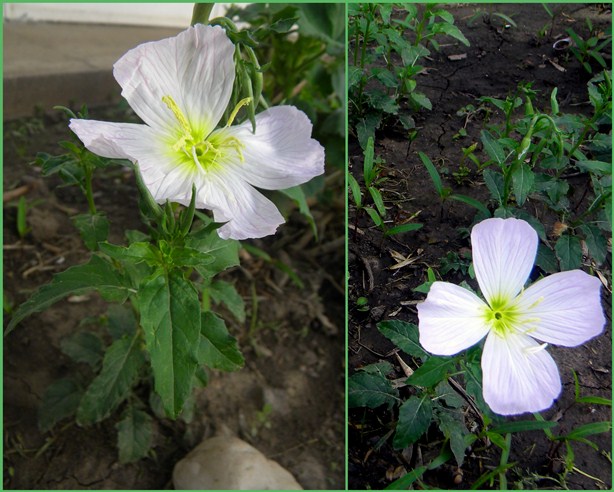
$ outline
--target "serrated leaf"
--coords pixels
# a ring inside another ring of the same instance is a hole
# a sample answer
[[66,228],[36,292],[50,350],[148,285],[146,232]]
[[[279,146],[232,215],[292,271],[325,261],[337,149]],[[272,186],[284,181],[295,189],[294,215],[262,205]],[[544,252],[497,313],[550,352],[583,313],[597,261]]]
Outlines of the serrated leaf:
[[384,378],[393,371],[393,366],[389,362],[385,361],[379,361],[381,362],[371,364],[358,368],[358,370],[373,374],[376,374]]
[[143,261],[145,261],[149,264],[153,264],[160,263],[160,257],[153,245],[147,242],[136,242],[132,243],[127,247],[113,244],[106,242],[100,242],[99,247],[101,252],[114,259],[120,261],[128,261],[136,263]]
[[191,282],[184,279],[180,271],[172,270],[167,273],[160,270],[144,282],[139,291],[138,301],[141,314],[141,325],[145,334],[146,345],[150,355],[155,382],[155,390],[161,397],[168,416],[175,419],[182,410],[185,401],[191,393],[193,376],[198,364],[198,351],[201,325],[199,297]]
[[383,321],[377,324],[377,328],[383,335],[389,339],[404,352],[416,358],[426,358],[427,354],[419,343],[419,334],[418,327],[414,324],[398,320]]
[[403,403],[399,409],[399,417],[393,442],[394,449],[403,449],[416,441],[427,431],[432,419],[432,406],[430,397],[427,393],[419,397],[413,396]]
[[199,363],[215,369],[226,371],[234,371],[244,367],[244,360],[242,354],[238,348],[236,339],[229,334],[224,322],[221,318],[210,312],[204,312],[201,318],[201,333],[198,354],[198,359]]
[[134,462],[146,456],[151,447],[153,438],[153,431],[152,418],[146,413],[130,405],[124,415],[123,419],[116,424],[116,428],[118,432],[118,437],[117,444],[119,452],[119,460],[121,464],[125,464]]
[[131,387],[135,383],[140,368],[145,360],[143,352],[139,346],[139,338],[136,336],[131,338],[125,337],[116,341],[108,348],[104,358],[101,372],[92,382],[84,394],[77,411],[77,424],[82,425],[89,425],[100,421],[108,417],[115,408],[129,395]]
[[239,259],[238,252],[240,248],[240,244],[238,241],[229,239],[224,240],[220,238],[216,230],[211,228],[212,221],[202,214],[196,213],[202,219],[207,219],[204,227],[196,231],[191,232],[186,238],[186,246],[198,250],[202,253],[208,254],[214,256],[214,261],[208,265],[198,268],[198,272],[205,278],[211,278],[215,275],[233,266],[239,265]]
[[76,362],[86,363],[93,367],[97,367],[103,356],[104,350],[102,340],[95,334],[88,332],[78,332],[62,340],[60,344],[62,352],[67,355]]
[[579,237],[566,234],[560,236],[555,245],[555,252],[559,262],[561,271],[571,270],[579,268],[582,263],[582,249]]
[[49,385],[43,395],[38,414],[38,427],[41,432],[46,432],[55,426],[55,424],[64,419],[73,416],[77,409],[81,400],[83,392],[79,386],[73,379],[65,378],[56,381]]
[[349,377],[348,382],[348,405],[350,408],[355,407],[363,407],[376,408],[384,404],[391,408],[398,400],[398,394],[397,390],[393,388],[391,383],[383,374],[361,371]]
[[75,226],[79,231],[84,243],[89,250],[94,251],[98,249],[98,243],[107,239],[109,231],[109,223],[105,215],[101,213],[95,214],[86,214],[74,216],[72,219]]
[[512,180],[514,192],[518,205],[522,206],[529,194],[533,191],[533,187],[535,179],[535,176],[529,165],[521,161],[512,171]]
[[407,384],[425,387],[431,387],[445,379],[447,374],[455,365],[455,359],[435,356],[431,356],[406,380]]
[[74,266],[54,276],[51,282],[41,287],[25,302],[16,310],[7,327],[5,334],[11,332],[20,321],[33,313],[41,311],[70,294],[83,294],[92,290],[97,290],[107,301],[123,302],[128,296],[130,292],[130,287],[125,278],[116,271],[113,266],[94,254],[86,264]]
[[235,317],[239,322],[243,323],[246,319],[245,310],[245,304],[242,297],[239,294],[233,284],[219,280],[213,280],[209,287],[209,293],[214,302],[219,303],[223,303]]

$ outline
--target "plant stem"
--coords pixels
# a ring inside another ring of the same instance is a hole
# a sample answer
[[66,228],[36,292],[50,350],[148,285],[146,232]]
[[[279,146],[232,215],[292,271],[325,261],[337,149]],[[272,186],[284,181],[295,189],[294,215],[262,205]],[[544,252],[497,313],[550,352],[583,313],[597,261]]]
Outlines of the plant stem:
[[[500,463],[500,467],[504,467],[508,461],[511,448],[512,433],[507,433],[505,437],[506,448],[502,452]],[[505,469],[499,474],[500,490],[507,490],[507,484],[506,471]]]
[[196,23],[208,24],[210,14],[215,4],[216,3],[195,3],[194,5],[192,18],[191,23],[193,27]]
[[97,212],[94,201],[93,197],[92,184],[92,179],[93,171],[88,168],[85,172],[85,192],[90,214],[94,216]]

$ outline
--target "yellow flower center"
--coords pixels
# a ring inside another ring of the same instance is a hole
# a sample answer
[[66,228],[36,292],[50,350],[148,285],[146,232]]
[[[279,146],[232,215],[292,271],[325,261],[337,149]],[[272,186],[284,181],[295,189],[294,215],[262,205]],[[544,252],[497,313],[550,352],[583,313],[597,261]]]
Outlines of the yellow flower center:
[[495,299],[484,309],[484,315],[487,322],[498,336],[503,337],[509,334],[516,332],[520,322],[520,313],[516,305],[512,302],[500,299]]
[[[210,171],[221,165],[231,152],[236,154],[241,162],[244,162],[243,151],[244,146],[236,137],[228,135],[222,130],[205,135],[203,129],[193,128],[186,117],[171,96],[166,95],[161,99],[173,114],[179,124],[178,135],[171,147],[173,151],[179,153],[182,161],[186,164],[198,166],[204,171]],[[225,128],[231,125],[241,107],[250,103],[251,98],[245,98],[238,103],[231,114]]]

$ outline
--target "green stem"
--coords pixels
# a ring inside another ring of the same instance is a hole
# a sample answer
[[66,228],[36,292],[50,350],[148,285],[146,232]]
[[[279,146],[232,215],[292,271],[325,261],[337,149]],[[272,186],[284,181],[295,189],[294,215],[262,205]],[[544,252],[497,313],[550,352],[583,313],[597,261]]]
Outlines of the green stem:
[[[506,446],[502,453],[499,467],[505,467],[508,461],[511,449],[511,445],[512,435],[511,433],[506,433],[505,440]],[[499,474],[500,490],[507,490],[506,468]]]
[[90,214],[94,216],[97,212],[94,201],[93,197],[92,184],[93,170],[88,168],[85,173],[85,192],[88,204]]
[[191,23],[191,27],[198,23],[208,24],[210,14],[215,4],[216,3],[196,3],[194,5],[192,18]]

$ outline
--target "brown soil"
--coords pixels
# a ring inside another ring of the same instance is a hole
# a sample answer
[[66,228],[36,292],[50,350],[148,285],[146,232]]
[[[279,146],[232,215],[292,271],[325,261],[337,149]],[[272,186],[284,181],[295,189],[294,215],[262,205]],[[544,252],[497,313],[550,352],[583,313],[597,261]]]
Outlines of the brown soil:
[[[108,307],[97,295],[63,301],[25,320],[4,341],[4,489],[171,489],[171,475],[174,464],[201,440],[227,428],[290,470],[306,489],[344,488],[344,385],[343,200],[331,200],[329,196],[342,196],[343,179],[339,172],[327,176],[325,197],[311,208],[319,228],[319,242],[314,242],[307,222],[295,211],[276,236],[251,242],[294,269],[305,286],[299,289],[283,272],[242,250],[242,265],[224,273],[222,278],[235,284],[246,302],[247,322],[241,325],[228,316],[229,331],[238,338],[246,360],[246,368],[235,373],[211,373],[208,387],[196,392],[196,409],[190,423],[156,418],[156,441],[150,457],[124,467],[118,463],[115,426],[121,409],[100,425],[82,429],[70,420],[63,421],[50,432],[42,435],[37,428],[37,413],[42,394],[51,382],[76,372],[92,377],[89,367],[72,362],[60,349],[60,340],[80,329],[102,330],[95,321]],[[4,193],[27,184],[28,223],[32,230],[23,240],[16,235],[16,200],[4,204],[4,270],[5,306],[18,306],[35,289],[50,280],[52,274],[85,261],[89,256],[69,218],[88,209],[78,189],[60,186],[59,178],[43,178],[30,164],[36,152],[62,153],[56,142],[71,138],[65,120],[52,116],[5,123],[4,153]],[[124,229],[140,229],[135,183],[131,172],[115,167],[97,176],[94,184],[98,208],[105,211],[111,222],[110,242],[121,243]],[[131,117],[125,109],[91,110],[92,118],[114,121]],[[253,295],[258,299],[257,319],[252,323]]]
[[[475,102],[480,95],[504,98],[522,81],[533,81],[533,88],[539,91],[537,107],[547,107],[550,92],[557,86],[562,112],[576,113],[587,110],[586,82],[591,78],[572,56],[556,56],[552,48],[553,40],[571,26],[580,35],[586,35],[585,19],[590,18],[595,26],[611,26],[611,11],[595,6],[568,4],[550,6],[557,14],[550,37],[539,39],[536,32],[551,21],[541,4],[511,5],[492,4],[493,11],[505,13],[516,21],[518,27],[505,28],[501,20],[494,17],[492,24],[482,15],[470,26],[467,21],[479,7],[486,13],[488,6],[455,5],[446,7],[455,17],[457,25],[472,44],[467,48],[452,40],[423,63],[428,69],[428,74],[419,76],[417,89],[426,93],[433,104],[433,110],[415,115],[418,136],[411,145],[400,127],[387,127],[377,131],[375,154],[385,159],[384,172],[388,179],[380,188],[391,217],[396,223],[419,212],[415,221],[424,224],[423,229],[385,239],[366,214],[357,216],[352,206],[349,213],[349,371],[383,359],[389,361],[397,370],[396,378],[404,375],[391,351],[395,346],[375,329],[377,322],[388,319],[398,319],[418,324],[415,303],[425,298],[411,290],[426,281],[427,266],[438,268],[448,252],[462,253],[470,248],[468,233],[476,211],[462,203],[449,201],[441,205],[428,175],[417,154],[421,150],[443,171],[444,184],[458,192],[485,202],[488,192],[476,173],[459,186],[452,177],[462,157],[461,148],[478,141],[484,122],[481,118],[466,123],[467,136],[458,142],[452,138],[465,123],[465,118],[456,114],[459,109]],[[597,405],[574,405],[572,369],[578,373],[582,394],[611,398],[611,294],[603,289],[603,302],[609,319],[605,333],[581,347],[570,349],[551,347],[551,352],[558,364],[564,386],[563,394],[551,409],[543,413],[546,419],[558,418],[557,432],[564,433],[583,423],[611,420],[611,408]],[[382,407],[376,410],[357,408],[349,411],[349,489],[380,489],[392,482],[386,475],[401,465],[408,471],[419,462],[416,457],[421,451],[426,465],[429,453],[441,447],[442,437],[433,427],[414,448],[412,461],[392,449],[391,437],[380,447],[381,441],[396,420],[395,414]],[[551,477],[561,470],[561,450],[553,447],[542,432],[515,434],[510,461],[518,464],[507,476],[511,489],[519,481],[526,488],[557,488],[556,482],[539,476]],[[605,454],[611,452],[611,435],[600,434],[591,437],[599,451],[582,444],[574,444],[575,467],[598,480],[572,472],[566,481],[569,488],[611,488],[611,463]],[[423,475],[424,484],[445,488],[468,488],[491,465],[498,465],[500,452],[494,446],[471,454],[463,467],[463,480],[455,485],[452,479],[457,467],[446,465]],[[355,177],[360,181],[363,158],[358,142],[350,136],[350,165]],[[572,206],[583,206],[583,193],[588,184],[586,175],[570,180]],[[536,202],[530,200],[524,208],[541,219],[549,232],[555,219]],[[417,262],[397,270],[388,270],[395,262],[391,251],[416,258]],[[448,273],[442,279],[456,283],[469,278],[458,273]],[[359,311],[356,301],[361,295],[368,299],[368,311]],[[601,270],[611,280],[611,258]],[[447,56],[467,53],[466,59],[451,62]],[[565,72],[558,71],[547,59],[565,67]]]

